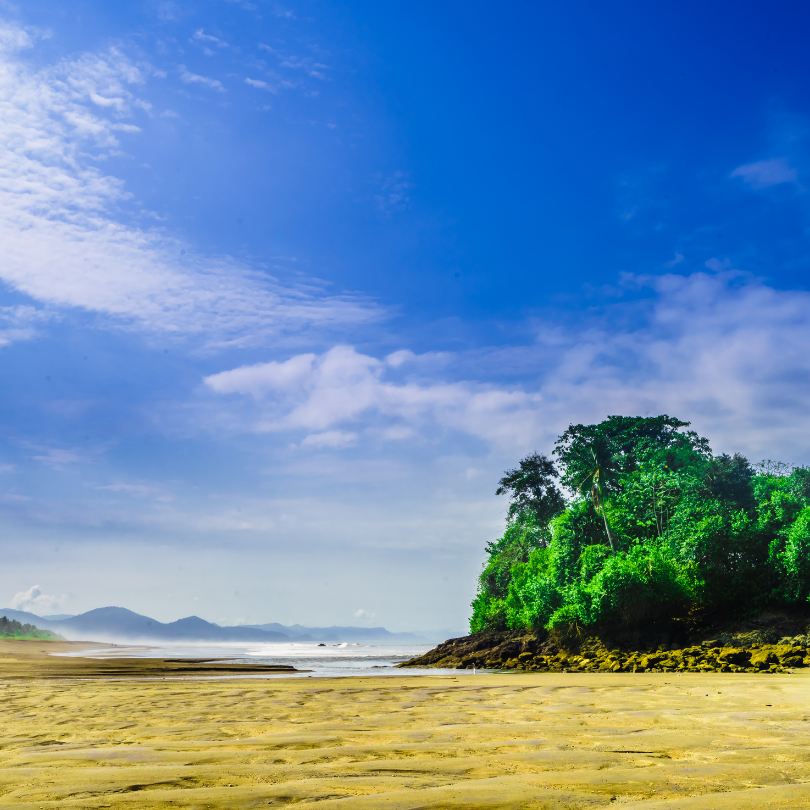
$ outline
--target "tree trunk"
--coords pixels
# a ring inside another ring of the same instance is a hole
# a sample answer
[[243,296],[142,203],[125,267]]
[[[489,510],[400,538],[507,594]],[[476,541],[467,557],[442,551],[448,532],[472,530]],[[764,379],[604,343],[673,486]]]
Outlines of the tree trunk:
[[615,549],[612,536],[609,527],[606,517],[604,507],[602,504],[601,509],[606,530],[612,553],[615,553]]

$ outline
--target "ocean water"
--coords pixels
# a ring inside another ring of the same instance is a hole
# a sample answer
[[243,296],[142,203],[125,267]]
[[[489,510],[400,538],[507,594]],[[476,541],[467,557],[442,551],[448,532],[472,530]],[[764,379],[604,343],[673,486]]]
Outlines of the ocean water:
[[434,644],[416,644],[398,645],[363,643],[327,643],[324,647],[314,643],[235,643],[210,643],[165,645],[120,645],[59,654],[60,655],[99,658],[130,657],[215,659],[224,662],[292,665],[299,670],[309,670],[301,673],[261,673],[237,677],[316,677],[437,674],[451,672],[455,674],[467,673],[466,670],[420,669],[394,670],[396,664],[422,654],[433,648]]

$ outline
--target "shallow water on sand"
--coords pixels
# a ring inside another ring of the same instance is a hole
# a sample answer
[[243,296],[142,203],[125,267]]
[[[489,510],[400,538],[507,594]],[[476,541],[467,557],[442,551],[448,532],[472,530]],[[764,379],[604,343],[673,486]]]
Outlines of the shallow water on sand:
[[[98,648],[58,654],[71,657],[111,658],[115,657],[178,658],[188,658],[240,663],[292,665],[299,670],[309,670],[300,675],[320,677],[390,675],[397,671],[393,669],[396,664],[425,653],[435,645],[429,644],[410,644],[406,645],[334,643],[322,645],[315,643],[234,643],[220,644],[210,643],[137,646],[112,645],[108,648]],[[442,669],[408,669],[405,674],[442,674]],[[290,677],[292,673],[285,673],[275,676],[268,673],[241,677]],[[447,670],[457,674],[458,670]]]

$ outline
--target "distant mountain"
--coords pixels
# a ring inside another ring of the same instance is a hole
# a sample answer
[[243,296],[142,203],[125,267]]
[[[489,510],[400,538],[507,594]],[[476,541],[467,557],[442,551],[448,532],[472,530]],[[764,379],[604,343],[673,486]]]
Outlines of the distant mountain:
[[31,613],[8,608],[0,610],[0,616],[56,632],[68,639],[119,642],[312,642],[361,642],[420,643],[428,639],[411,633],[392,633],[381,627],[369,628],[336,626],[328,627],[307,627],[300,625],[285,626],[277,623],[243,626],[222,626],[191,616],[169,623],[163,623],[121,607],[103,607],[76,616],[63,614],[41,617]]
[[41,617],[32,613],[8,608],[0,609],[0,617],[5,616],[10,620],[14,620],[24,623],[35,624],[39,627],[45,627],[50,623],[45,617]]
[[425,637],[406,632],[391,632],[383,627],[368,628],[349,626],[309,627],[298,625],[286,626],[276,623],[249,625],[249,627],[267,631],[284,633],[290,636],[297,637],[296,640],[335,641],[359,642],[364,641],[378,641],[394,643],[416,643],[428,641]]
[[39,627],[55,631],[69,639],[104,641],[149,642],[195,642],[199,641],[216,642],[240,641],[245,642],[290,642],[289,636],[281,633],[246,627],[222,627],[193,616],[170,623],[163,623],[121,607],[107,607],[97,609],[66,619],[46,619],[26,612],[0,608],[0,617],[4,615],[17,621],[35,624]]

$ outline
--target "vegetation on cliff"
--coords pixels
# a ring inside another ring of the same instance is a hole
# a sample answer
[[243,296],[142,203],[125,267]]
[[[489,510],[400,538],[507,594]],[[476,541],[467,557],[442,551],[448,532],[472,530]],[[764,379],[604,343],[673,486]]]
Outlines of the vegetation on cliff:
[[473,605],[470,631],[568,632],[564,629],[629,628],[675,622],[697,625],[744,618],[767,609],[805,612],[810,591],[810,469],[766,462],[753,466],[741,455],[713,455],[707,440],[688,430],[689,423],[664,415],[651,418],[612,416],[597,425],[573,425],[557,440],[551,459],[533,453],[502,478],[497,493],[511,495],[506,529],[502,537],[487,546],[488,556]]
[[9,620],[5,615],[0,620],[0,639],[33,640],[64,640],[63,637],[51,631],[38,628],[34,625],[13,620]]

